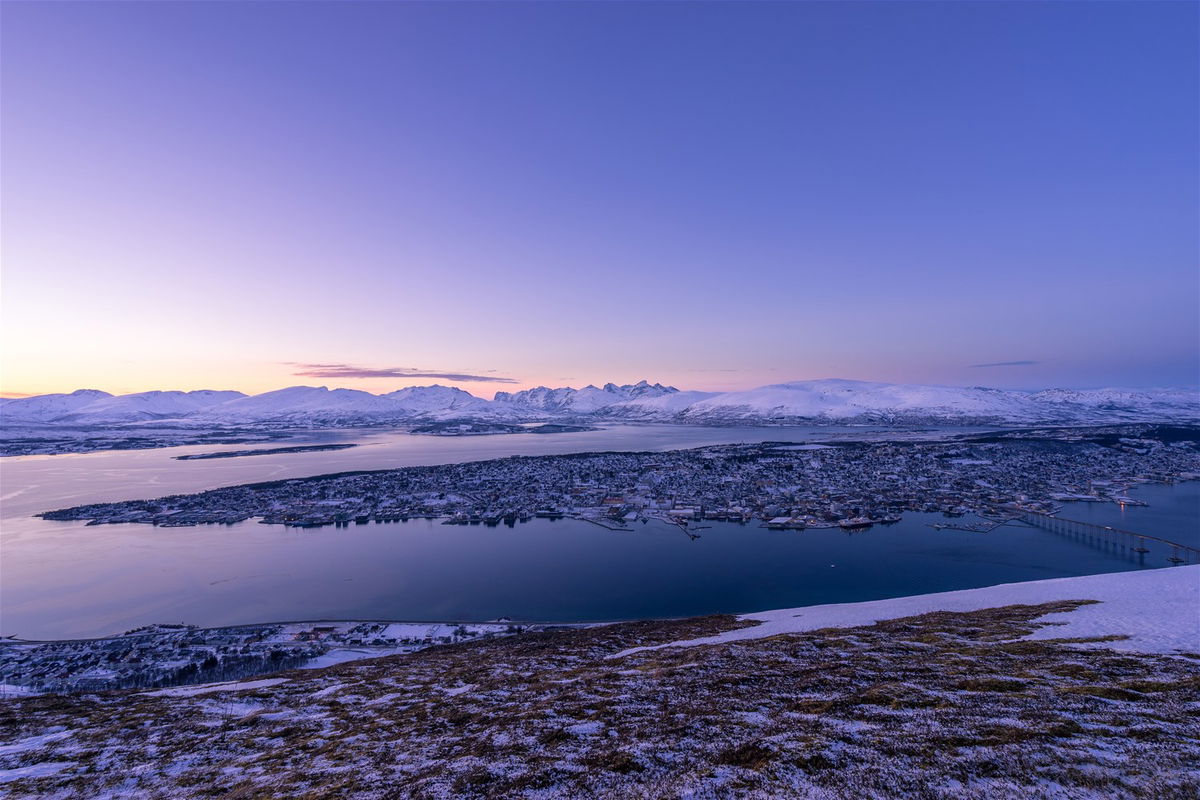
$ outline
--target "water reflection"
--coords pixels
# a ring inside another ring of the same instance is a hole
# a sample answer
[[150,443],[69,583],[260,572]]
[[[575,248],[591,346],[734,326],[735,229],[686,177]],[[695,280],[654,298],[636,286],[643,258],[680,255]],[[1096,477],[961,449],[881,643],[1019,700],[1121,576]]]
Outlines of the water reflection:
[[1166,565],[1165,555],[1153,551],[1142,559],[1091,548],[1040,529],[1009,525],[984,534],[930,528],[940,515],[910,514],[900,523],[852,534],[837,530],[775,531],[752,524],[714,523],[693,539],[674,526],[651,522],[624,533],[573,520],[535,520],[512,527],[449,526],[426,520],[307,530],[256,524],[168,529],[59,523],[54,538],[40,537],[20,550],[19,564],[5,563],[3,633],[25,636],[57,637],[107,634],[150,622],[186,622],[213,625],[284,619],[353,618],[436,620],[486,620],[504,616],[523,620],[581,621],[680,616],[862,600],[1014,582]]

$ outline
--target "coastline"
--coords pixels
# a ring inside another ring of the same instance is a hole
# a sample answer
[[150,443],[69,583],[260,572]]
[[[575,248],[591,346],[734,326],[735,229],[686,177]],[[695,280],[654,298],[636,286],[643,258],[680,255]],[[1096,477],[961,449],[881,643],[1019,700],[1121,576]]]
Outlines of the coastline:
[[[540,623],[502,619],[484,622],[371,620],[313,620],[266,622],[205,628],[182,625],[156,625],[115,636],[84,639],[48,640],[3,639],[0,643],[0,697],[101,689],[101,682],[87,670],[115,647],[133,647],[157,637],[164,640],[156,651],[161,663],[178,662],[182,653],[209,657],[207,648],[231,643],[243,656],[247,647],[259,646],[265,657],[222,673],[230,682],[273,674],[281,669],[319,669],[347,662],[410,653],[433,647],[483,639],[644,623],[689,623],[699,617],[671,617],[579,623]],[[898,618],[940,612],[978,611],[1016,604],[1034,605],[1060,601],[1080,601],[1086,605],[1030,638],[1080,638],[1103,638],[1105,648],[1162,654],[1187,653],[1200,658],[1200,565],[998,584],[979,588],[847,603],[825,604],[722,615],[747,625],[706,638],[662,643],[653,648],[711,645],[831,628],[856,627]],[[11,658],[16,649],[39,651],[33,660],[78,673],[91,682],[78,688],[46,688],[20,681]],[[193,673],[150,676],[157,667],[149,660],[144,671],[111,679],[109,688],[170,688],[212,683],[210,673]],[[309,644],[285,665],[269,659],[282,645],[295,642]],[[635,648],[610,655],[619,659],[648,648]]]

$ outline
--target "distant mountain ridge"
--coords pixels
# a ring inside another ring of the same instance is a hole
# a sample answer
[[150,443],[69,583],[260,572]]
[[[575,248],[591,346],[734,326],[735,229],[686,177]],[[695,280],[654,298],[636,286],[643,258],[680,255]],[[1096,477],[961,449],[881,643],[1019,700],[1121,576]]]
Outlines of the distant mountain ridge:
[[1178,390],[1048,390],[1030,393],[981,387],[966,388],[882,383],[830,379],[769,385],[746,391],[725,393],[699,401],[678,412],[681,421],[693,422],[772,421],[852,421],[884,424],[912,422],[984,423],[1005,422],[1028,424],[1200,419],[1200,394]]
[[519,422],[578,418],[698,424],[1001,424],[1066,424],[1169,421],[1200,421],[1200,392],[1175,389],[1055,389],[1027,392],[976,387],[965,388],[827,379],[784,383],[725,393],[687,391],[642,380],[635,384],[552,388],[543,386],[516,392],[498,392],[490,402],[457,388],[439,385],[408,387],[380,395],[353,389],[298,386],[252,395],[231,391],[155,391],[116,396],[95,390],[0,400],[0,423],[9,426],[100,426],[167,421],[199,425],[222,425],[346,427],[455,419]]
[[185,416],[210,406],[245,397],[242,392],[202,390],[188,392],[176,391],[153,391],[115,396],[99,390],[82,389],[68,394],[52,394],[0,400],[0,420],[19,420],[23,422],[43,422],[89,424],[136,421]]
[[514,393],[497,392],[494,399],[496,404],[506,404],[514,408],[535,409],[542,412],[559,413],[590,413],[630,400],[659,397],[680,392],[676,388],[642,380],[636,384],[619,386],[608,382],[601,388],[590,385],[578,390],[570,388],[551,388],[542,386]]

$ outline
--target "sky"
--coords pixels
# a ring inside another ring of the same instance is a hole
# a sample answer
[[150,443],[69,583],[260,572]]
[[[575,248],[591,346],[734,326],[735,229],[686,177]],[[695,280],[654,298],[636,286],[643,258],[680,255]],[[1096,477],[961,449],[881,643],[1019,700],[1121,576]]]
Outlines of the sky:
[[381,391],[436,381],[489,397],[498,389],[647,380],[716,391],[822,377],[1013,388],[1197,385],[1200,359],[1199,5],[1185,2],[590,3],[19,3],[0,6],[0,293],[0,390],[15,395],[97,388],[112,392],[212,388],[259,392],[301,383]]

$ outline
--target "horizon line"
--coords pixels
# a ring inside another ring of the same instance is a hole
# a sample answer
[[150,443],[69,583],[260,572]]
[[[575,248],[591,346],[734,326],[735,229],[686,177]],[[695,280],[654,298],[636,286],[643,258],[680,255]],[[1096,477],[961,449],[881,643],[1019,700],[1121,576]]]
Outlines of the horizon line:
[[[729,394],[776,386],[837,381],[851,383],[962,389],[981,389],[1025,393],[1056,390],[1083,391],[1107,389],[1137,391],[1200,391],[1200,384],[1168,386],[1164,385],[1142,386],[1111,384],[1079,386],[1057,385],[1003,389],[982,384],[916,383],[868,380],[853,378],[826,377],[759,384],[743,388],[722,390],[702,389],[681,389],[645,379],[629,384],[617,384],[612,381],[585,384],[577,388],[569,385],[551,386],[540,384],[523,389],[513,389],[514,393],[538,388],[583,390],[589,387],[599,389],[610,383],[619,386],[633,386],[640,382],[672,388],[679,392],[707,392],[713,394]],[[257,392],[246,392],[236,389],[199,388],[195,389],[150,389],[121,392],[82,386],[71,391],[37,392],[0,391],[0,400],[16,400],[57,395],[67,395],[88,391],[98,391],[113,397],[120,397],[158,392],[236,392],[246,397],[255,397],[270,393],[300,388],[321,389],[332,392],[346,390],[379,396],[411,388],[450,388],[484,400],[489,399],[459,387],[440,383],[407,385],[379,392],[348,386],[293,384]],[[495,394],[506,390],[498,389],[493,394],[492,403]]]

